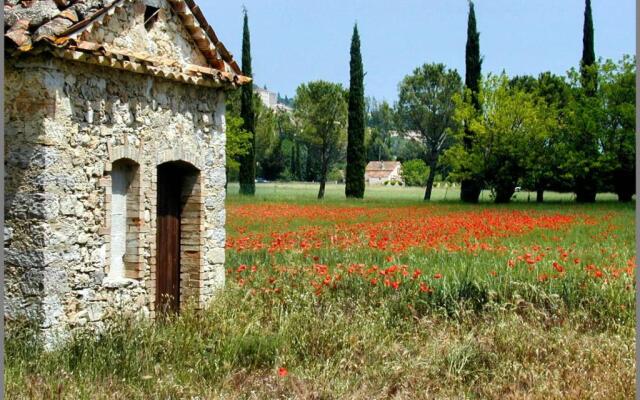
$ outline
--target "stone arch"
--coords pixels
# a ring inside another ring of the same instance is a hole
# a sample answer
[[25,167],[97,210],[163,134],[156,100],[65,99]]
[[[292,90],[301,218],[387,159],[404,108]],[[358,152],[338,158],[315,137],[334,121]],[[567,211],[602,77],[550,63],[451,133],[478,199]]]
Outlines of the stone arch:
[[[127,145],[109,148],[109,159],[105,166],[105,174],[101,182],[101,186],[105,187],[105,222],[101,231],[103,236],[106,249],[106,262],[105,275],[111,279],[139,279],[143,278],[144,263],[142,234],[144,221],[143,187],[141,178],[144,174],[144,170],[140,155],[140,149]],[[124,209],[126,213],[120,222],[124,224],[123,238],[116,234],[115,239],[119,243],[114,243],[114,235],[119,226],[114,226],[114,212],[118,213]],[[123,257],[121,266],[114,257]]]
[[181,148],[172,148],[158,151],[156,159],[156,167],[162,164],[169,162],[180,162],[184,163],[189,164],[195,168],[200,171],[204,171],[204,163],[201,157],[194,151],[189,150]]

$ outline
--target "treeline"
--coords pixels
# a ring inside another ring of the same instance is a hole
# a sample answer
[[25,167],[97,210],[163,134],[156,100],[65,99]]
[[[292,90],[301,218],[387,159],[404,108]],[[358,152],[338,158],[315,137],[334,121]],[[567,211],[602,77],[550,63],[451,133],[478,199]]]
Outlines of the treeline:
[[369,160],[402,160],[413,183],[425,185],[425,200],[429,200],[435,180],[461,183],[461,201],[477,202],[482,189],[490,189],[496,202],[509,202],[517,187],[536,192],[538,201],[544,201],[544,191],[574,192],[578,202],[594,202],[598,192],[615,192],[621,201],[630,201],[635,193],[635,56],[624,56],[620,61],[596,60],[593,44],[593,24],[590,1],[586,0],[584,12],[583,53],[579,66],[560,76],[547,72],[534,76],[483,75],[481,71],[480,36],[477,30],[474,5],[470,2],[466,51],[466,72],[463,80],[457,71],[440,64],[423,64],[399,82],[398,102],[393,105],[365,97],[362,82],[363,72],[360,54],[360,38],[356,27],[352,36],[350,89],[331,82],[318,81],[301,84],[289,102],[294,112],[267,109],[254,95],[251,104],[255,125],[251,133],[242,119],[242,93],[229,95],[227,107],[227,162],[229,180],[242,179],[241,166],[253,148],[253,155],[254,179],[320,182],[319,198],[324,193],[324,182],[346,180],[346,196],[361,198],[364,194],[364,167]]

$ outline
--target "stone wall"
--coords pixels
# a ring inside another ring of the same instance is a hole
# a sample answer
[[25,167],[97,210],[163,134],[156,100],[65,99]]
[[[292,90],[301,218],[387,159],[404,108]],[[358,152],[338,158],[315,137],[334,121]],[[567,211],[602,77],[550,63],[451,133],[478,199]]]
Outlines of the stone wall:
[[[84,34],[82,39],[118,50],[124,50],[130,53],[158,56],[165,60],[169,60],[184,66],[190,64],[204,66],[208,66],[207,60],[197,48],[193,45],[193,41],[177,15],[172,10],[166,0],[133,0],[124,7],[117,8],[112,16],[105,17],[104,23],[98,28]],[[147,5],[159,8],[156,22],[149,28],[145,27],[145,9]]]
[[[86,64],[69,62],[41,55],[6,60],[5,91],[6,194],[5,198],[6,306],[5,317],[9,320],[25,316],[37,321],[50,338],[79,326],[101,326],[105,320],[123,312],[153,317],[155,301],[155,259],[156,167],[164,162],[182,160],[200,170],[197,200],[190,205],[191,216],[199,215],[199,236],[190,238],[189,245],[198,245],[199,278],[195,286],[199,305],[205,304],[224,282],[225,208],[225,151],[224,92]],[[127,246],[134,242],[135,260],[129,259],[127,276],[117,279],[109,278],[110,198],[111,193],[110,178],[111,164],[122,157],[138,163],[138,217],[132,217]]]

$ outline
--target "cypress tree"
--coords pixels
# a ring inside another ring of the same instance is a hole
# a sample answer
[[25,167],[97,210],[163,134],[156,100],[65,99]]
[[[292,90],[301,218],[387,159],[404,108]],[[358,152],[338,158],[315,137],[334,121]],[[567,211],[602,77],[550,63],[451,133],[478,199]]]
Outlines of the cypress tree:
[[[477,28],[474,3],[470,1],[469,7],[467,37],[465,57],[466,70],[465,73],[465,85],[471,91],[472,103],[478,112],[481,107],[479,103],[478,95],[481,77],[481,70],[482,60],[480,54],[479,34]],[[476,178],[466,179],[461,182],[461,201],[471,203],[478,203],[482,184],[476,176]],[[473,132],[466,126],[465,131],[464,145],[468,152],[473,144]]]
[[[597,73],[595,69],[594,32],[591,4],[591,0],[586,0],[585,4],[583,34],[583,52],[580,64],[581,70],[582,86],[587,102],[597,94]],[[580,203],[591,203],[595,202],[598,189],[598,176],[597,171],[591,170],[589,173],[576,176],[575,185],[576,201]],[[582,132],[578,133],[582,137],[577,138],[578,149],[588,158],[597,158],[595,133],[586,129]]]
[[345,193],[347,197],[354,198],[364,198],[365,182],[364,175],[366,166],[365,139],[365,118],[364,87],[364,77],[363,66],[360,48],[360,41],[357,24],[354,27],[351,46],[350,75],[350,84],[348,110],[348,138],[347,153],[346,182]]
[[591,68],[594,66],[595,62],[594,37],[594,33],[592,13],[591,4],[591,0],[586,0],[584,14],[583,37],[583,52],[581,62],[581,72],[584,86],[586,90],[586,94],[591,97],[595,96],[596,86],[595,77]]
[[[239,176],[240,188],[240,194],[247,195],[255,195],[255,115],[253,107],[253,83],[243,85],[241,91],[241,106],[240,115],[243,120],[243,129],[251,133],[251,144],[247,153],[240,160]],[[248,24],[248,16],[245,8],[244,13],[243,42],[242,51],[242,71],[244,76],[252,77],[251,57],[250,46],[250,36]]]

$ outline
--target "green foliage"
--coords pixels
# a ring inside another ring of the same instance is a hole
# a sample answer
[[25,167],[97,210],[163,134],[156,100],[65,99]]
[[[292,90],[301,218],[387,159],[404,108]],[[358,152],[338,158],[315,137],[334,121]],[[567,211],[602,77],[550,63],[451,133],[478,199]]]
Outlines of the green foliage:
[[[256,121],[255,144],[255,153],[256,163],[259,167],[269,156],[279,139],[274,112],[262,104],[262,103],[255,94],[254,106]],[[262,172],[258,166],[257,171],[257,176],[261,176]]]
[[[538,162],[551,131],[555,129],[557,122],[554,110],[546,105],[540,96],[520,90],[510,85],[505,74],[498,76],[490,76],[484,81],[479,94],[480,103],[484,112],[479,114],[467,96],[465,101],[461,96],[456,96],[457,109],[455,117],[462,127],[464,121],[474,133],[474,142],[471,150],[466,149],[461,140],[447,152],[447,160],[453,169],[453,176],[460,179],[468,178],[465,174],[484,177],[484,182],[495,192],[495,202],[509,202],[515,188],[531,166]],[[458,138],[462,139],[466,132],[461,128],[458,132]]]
[[380,132],[378,130],[370,129],[368,130],[367,145],[367,161],[381,161],[388,160],[392,159],[391,150],[385,141],[383,137],[380,136]]
[[335,167],[333,167],[330,171],[327,176],[327,180],[329,181],[336,182],[340,182],[344,180],[344,177],[343,170],[339,168]]
[[356,24],[353,31],[351,50],[350,73],[350,83],[348,103],[348,134],[346,175],[345,196],[353,198],[363,198],[365,190],[365,181],[364,177],[366,165],[365,132],[365,110],[364,87],[364,75],[362,59],[360,48],[360,38]]
[[[239,173],[240,187],[240,193],[246,195],[254,195],[255,191],[255,173],[256,165],[255,150],[256,140],[255,136],[256,132],[256,125],[254,107],[253,85],[249,83],[241,87],[241,105],[240,116],[244,123],[243,129],[251,134],[250,146],[245,154],[240,157],[240,169]],[[248,77],[252,77],[251,55],[250,42],[250,35],[248,23],[248,15],[245,9],[244,15],[242,57],[242,70],[244,75]]]
[[[300,136],[311,151],[311,156],[307,157],[308,165],[313,164],[313,159],[320,162],[320,187],[318,195],[319,199],[323,198],[327,175],[333,163],[340,159],[345,150],[347,115],[347,106],[345,92],[341,85],[323,81],[315,81],[300,85],[297,89],[294,104],[294,116],[300,125]],[[318,154],[318,159],[313,155]]]
[[427,161],[430,171],[424,199],[430,200],[434,180],[440,156],[453,142],[451,131],[457,128],[456,122],[453,117],[455,111],[454,96],[459,95],[462,90],[461,78],[455,70],[447,70],[443,64],[426,64],[416,69],[413,74],[405,77],[399,87],[398,115],[400,119],[402,128],[406,131],[415,131],[419,133],[427,150]]
[[229,177],[237,177],[240,165],[237,160],[241,157],[247,154],[250,147],[251,134],[243,129],[244,122],[239,116],[227,115],[226,120],[226,165]]
[[604,120],[602,124],[603,133],[602,142],[605,162],[607,166],[606,187],[618,194],[620,202],[629,202],[635,193],[636,155],[636,133],[636,68],[635,57],[626,56],[616,64],[609,59],[602,65],[599,75],[600,81],[599,86],[604,108]]
[[[602,189],[606,173],[606,160],[604,159],[600,143],[603,133],[604,109],[601,96],[596,92],[594,96],[587,87],[582,86],[584,81],[576,70],[572,68],[569,72],[569,81],[572,91],[572,98],[567,108],[566,119],[567,129],[563,131],[562,144],[564,155],[561,166],[565,173],[566,177],[570,180],[578,202],[595,202],[596,193]],[[589,67],[582,67],[595,75],[598,68],[597,63]]]
[[366,149],[367,151],[367,161],[381,161],[394,159],[394,152],[391,135],[391,131],[395,129],[395,112],[391,106],[385,101],[380,104],[373,103],[368,114],[368,122],[369,132]]
[[403,162],[408,160],[419,159],[426,159],[426,150],[424,145],[414,140],[403,138],[398,138],[397,151],[397,161]]
[[429,173],[429,168],[423,160],[419,159],[412,159],[414,160],[409,160],[402,163],[402,170],[401,175],[406,186],[415,187],[423,187],[426,185]]
[[277,138],[268,156],[264,159],[260,165],[263,177],[268,180],[274,181],[279,179],[281,174],[283,173],[286,167],[284,155],[282,149],[282,141],[278,138]]
[[256,153],[257,175],[269,180],[277,180],[285,169],[286,165],[286,160],[283,153],[282,144],[285,137],[294,138],[294,133],[290,131],[292,123],[287,121],[288,117],[283,113],[272,110],[264,106],[260,100],[256,97],[255,106],[257,119],[256,136]]
[[572,99],[571,89],[562,77],[546,72],[539,75],[537,79],[528,76],[510,80],[512,88],[519,89],[538,97],[550,108],[554,110],[557,124],[551,128],[540,150],[538,161],[528,166],[526,173],[522,181],[522,187],[537,191],[537,202],[543,202],[545,190],[568,191],[572,187],[567,183],[564,172],[561,167],[564,159],[566,149],[563,145],[562,130],[566,128],[566,117],[568,110],[568,105]]

